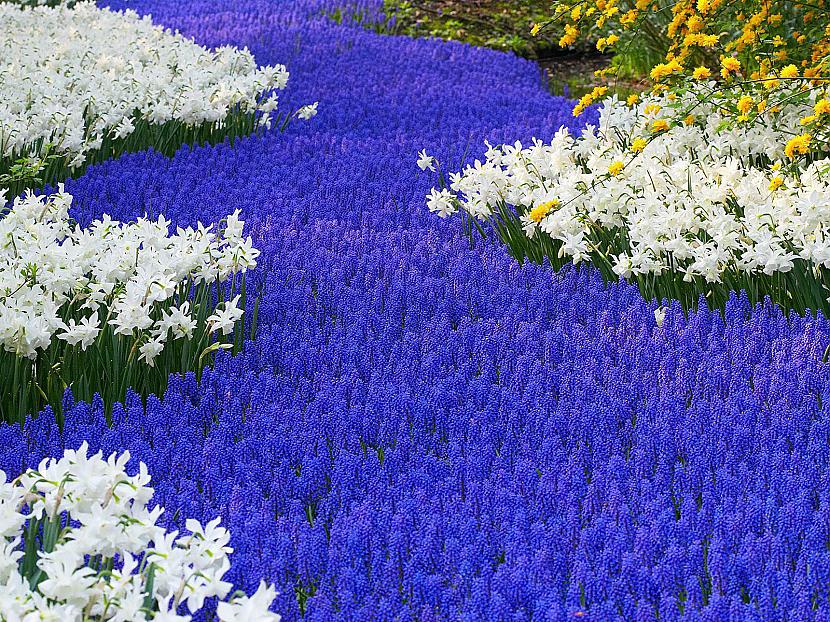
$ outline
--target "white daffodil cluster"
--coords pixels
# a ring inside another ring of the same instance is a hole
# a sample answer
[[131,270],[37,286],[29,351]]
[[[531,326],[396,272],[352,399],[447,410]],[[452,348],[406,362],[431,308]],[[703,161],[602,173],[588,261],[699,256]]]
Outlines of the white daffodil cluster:
[[71,6],[77,3],[79,0],[0,0],[0,1],[12,3],[25,6],[56,6],[62,4],[67,6]]
[[[188,299],[189,287],[222,282],[255,266],[259,251],[253,247],[251,237],[243,237],[243,223],[237,211],[225,218],[220,233],[211,226],[179,228],[171,236],[170,223],[162,217],[122,223],[105,216],[84,229],[69,219],[71,195],[61,192],[50,196],[27,195],[16,198],[7,214],[0,221],[0,344],[5,350],[19,356],[33,359],[56,339],[84,350],[96,341],[103,330],[132,339],[138,349],[141,360],[152,366],[168,340],[192,339],[197,325],[195,304]],[[207,331],[228,334],[242,315],[238,296],[214,308],[205,323]],[[182,299],[177,306],[172,304],[175,298]]]
[[[541,230],[556,242],[559,256],[575,262],[602,257],[614,273],[625,278],[679,272],[685,281],[734,282],[733,276],[771,275],[790,271],[800,258],[817,268],[830,268],[830,160],[820,160],[797,169],[781,166],[788,137],[799,134],[799,120],[809,106],[790,106],[771,115],[767,124],[726,127],[716,108],[692,101],[694,113],[685,123],[672,125],[667,121],[681,104],[674,95],[656,95],[632,107],[612,98],[604,102],[598,127],[587,127],[578,138],[562,128],[548,145],[538,140],[526,148],[519,144],[488,148],[485,159],[450,177],[450,188],[433,189],[426,202],[430,210],[445,218],[461,208],[481,221],[504,213],[504,208],[514,208],[529,245]],[[434,166],[433,159],[421,152],[418,165],[425,170]]]
[[[0,470],[0,620],[125,621],[187,622],[211,597],[226,598],[233,586],[222,579],[229,569],[230,535],[218,518],[204,525],[193,519],[186,520],[187,533],[169,532],[156,524],[165,509],[149,506],[153,493],[145,464],[141,463],[136,475],[129,475],[125,468],[130,458],[129,452],[103,459],[101,453],[89,456],[86,442],[77,451],[66,450],[62,459],[45,459],[36,470],[29,470],[12,481]],[[219,620],[226,622],[278,622],[281,617],[268,611],[277,592],[263,582],[251,597],[236,593],[216,607]]]
[[105,141],[122,140],[132,135],[139,120],[158,126],[174,120],[189,126],[222,123],[231,112],[260,113],[259,123],[267,125],[278,100],[275,91],[285,88],[289,75],[283,65],[258,67],[249,50],[226,47],[210,50],[152,23],[149,17],[140,17],[133,11],[116,12],[98,7],[90,1],[72,5],[27,7],[11,3],[0,3],[0,156],[36,155],[48,145],[54,154],[66,157],[71,168],[83,165],[87,154],[102,147]]

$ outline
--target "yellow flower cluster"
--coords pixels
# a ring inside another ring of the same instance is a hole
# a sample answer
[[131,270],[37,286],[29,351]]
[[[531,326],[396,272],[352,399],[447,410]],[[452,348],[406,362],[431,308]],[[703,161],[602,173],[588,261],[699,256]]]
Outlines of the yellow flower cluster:
[[785,153],[788,158],[793,159],[799,154],[803,155],[809,152],[812,136],[809,134],[803,134],[789,140],[785,147]]
[[560,201],[556,199],[551,200],[536,206],[529,212],[528,216],[530,220],[537,224],[549,213],[560,206]]
[[741,64],[739,60],[730,56],[721,56],[721,76],[723,79],[727,79],[734,74],[737,74],[741,69]]
[[599,51],[602,52],[614,46],[619,40],[619,36],[615,34],[611,34],[606,37],[603,37],[597,40],[596,46]]
[[769,186],[769,190],[773,192],[779,189],[784,183],[784,179],[780,176],[776,176],[771,179]]
[[[830,150],[830,0],[813,0],[809,3],[793,3],[785,0],[586,0],[553,0],[554,19],[564,22],[560,46],[573,46],[580,36],[597,32],[596,48],[602,52],[644,47],[662,57],[648,72],[656,92],[685,88],[688,79],[716,82],[712,91],[734,115],[734,122],[750,123],[763,116],[778,113],[789,104],[791,92],[815,93],[808,102],[815,110],[802,118],[802,126],[809,128],[811,140],[804,142],[801,136],[789,150],[795,157],[817,149]],[[602,86],[582,98],[574,111],[577,115],[605,94]],[[676,118],[662,119],[652,128],[655,133],[665,131],[663,124],[691,123],[682,110]],[[540,26],[534,25],[533,34],[538,33]]]
[[574,44],[579,36],[579,29],[568,23],[565,27],[565,33],[559,40],[559,46],[564,48]]
[[666,63],[661,63],[657,65],[651,70],[650,75],[651,79],[658,82],[672,75],[677,74],[683,71],[683,66],[677,59],[673,59]]
[[573,110],[573,116],[576,117],[580,116],[585,109],[605,95],[608,91],[608,87],[604,86],[594,87],[594,89],[582,97]]

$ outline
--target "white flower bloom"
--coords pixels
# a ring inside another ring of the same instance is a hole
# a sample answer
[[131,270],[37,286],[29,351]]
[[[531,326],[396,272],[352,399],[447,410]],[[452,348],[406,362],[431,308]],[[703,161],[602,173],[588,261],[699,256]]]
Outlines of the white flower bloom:
[[72,345],[80,345],[81,350],[84,350],[95,341],[101,331],[97,316],[90,316],[80,320],[77,324],[74,318],[70,318],[63,333],[56,335],[61,339]]
[[162,351],[164,347],[164,343],[160,338],[155,338],[148,341],[139,348],[140,355],[139,360],[145,362],[148,366],[153,367],[155,366],[155,359]]
[[217,607],[217,614],[221,622],[279,622],[280,616],[268,611],[276,595],[276,590],[272,586],[268,586],[262,581],[253,596],[244,596],[229,602],[220,602]]
[[426,153],[425,149],[420,152],[418,157],[417,164],[422,171],[426,171],[427,169],[434,172],[436,170],[434,164],[434,158]]
[[165,329],[164,334],[170,331],[175,339],[186,337],[191,337],[196,326],[196,322],[190,315],[190,303],[187,301],[178,307],[173,306],[168,310],[163,311],[163,317],[159,324]]
[[308,120],[317,115],[318,110],[317,110],[319,102],[314,102],[314,103],[301,107],[297,112],[297,117],[303,120]]
[[223,335],[227,335],[232,332],[237,322],[243,315],[244,311],[238,308],[237,305],[240,299],[239,295],[225,303],[223,309],[214,313],[207,320],[210,332],[221,331]]
[[662,328],[665,320],[666,314],[666,308],[661,306],[654,310],[654,317],[658,328]]
[[455,197],[448,190],[444,189],[437,191],[433,188],[427,201],[427,205],[430,211],[438,214],[442,219],[456,212]]

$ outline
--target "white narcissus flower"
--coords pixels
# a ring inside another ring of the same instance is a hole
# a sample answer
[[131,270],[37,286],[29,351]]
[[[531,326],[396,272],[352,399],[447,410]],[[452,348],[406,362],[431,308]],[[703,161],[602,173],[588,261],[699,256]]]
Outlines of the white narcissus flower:
[[251,597],[243,596],[228,602],[220,602],[217,607],[217,614],[221,622],[280,622],[280,616],[268,611],[276,596],[276,590],[270,586],[261,581],[256,592]]
[[70,318],[66,325],[64,332],[56,336],[71,345],[79,345],[82,350],[86,350],[87,347],[93,343],[100,333],[99,321],[97,316],[90,316],[82,319],[77,324],[74,318]]
[[[229,569],[230,535],[217,518],[203,525],[191,518],[186,521],[186,533],[168,532],[156,523],[164,509],[148,507],[153,493],[145,464],[140,464],[137,474],[130,476],[126,470],[129,452],[103,459],[100,453],[90,456],[85,442],[77,451],[67,450],[61,459],[44,459],[36,470],[28,470],[12,483],[0,472],[0,620],[45,621],[135,622],[149,620],[168,622],[189,622],[209,598],[225,598],[233,587],[223,579]],[[280,617],[268,611],[277,592],[263,583],[251,597],[235,595],[229,603],[219,603],[219,616],[221,620],[277,622]],[[42,542],[35,541],[36,566],[42,574],[38,583],[21,574],[27,566],[19,562],[25,553],[29,522],[54,517],[64,522],[63,532],[49,553],[40,549]],[[183,604],[190,614],[177,613]],[[154,581],[148,580],[151,567]]]
[[452,193],[445,189],[439,190],[432,189],[427,201],[427,205],[429,210],[443,218],[450,216],[456,211],[455,198]]
[[148,366],[153,367],[155,366],[155,359],[164,350],[164,342],[160,339],[154,338],[149,340],[139,347],[140,355],[139,360],[145,362]]
[[428,155],[425,149],[418,154],[419,156],[417,162],[418,167],[423,171],[429,170],[434,172],[436,170],[434,164],[435,161],[433,157]]
[[219,310],[206,319],[210,332],[220,331],[224,335],[230,334],[233,330],[236,324],[244,314],[243,310],[237,307],[240,297],[239,294],[231,300],[226,302],[221,310]]
[[303,120],[308,120],[317,115],[319,102],[314,102],[314,103],[301,107],[297,112],[297,117]]

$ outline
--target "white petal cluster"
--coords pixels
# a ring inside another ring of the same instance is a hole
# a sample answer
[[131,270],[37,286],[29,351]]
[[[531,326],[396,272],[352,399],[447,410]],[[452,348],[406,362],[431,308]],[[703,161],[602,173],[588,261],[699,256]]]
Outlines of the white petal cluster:
[[153,24],[149,17],[140,17],[133,11],[116,12],[96,7],[91,1],[73,5],[25,7],[0,1],[0,157],[29,153],[35,144],[52,144],[56,154],[69,157],[71,167],[83,164],[86,152],[100,148],[105,140],[123,139],[134,133],[137,118],[156,125],[175,120],[190,126],[221,122],[233,110],[262,113],[260,123],[267,123],[278,102],[274,91],[285,88],[289,74],[282,65],[258,68],[250,51],[226,46],[211,51],[184,37]]
[[78,0],[4,0],[5,2],[9,2],[25,6],[56,6],[62,4],[67,6],[71,6],[77,3]]
[[490,147],[484,159],[451,176],[450,190],[433,190],[426,200],[430,210],[444,217],[462,209],[478,219],[488,219],[505,205],[517,208],[526,234],[532,238],[540,229],[561,243],[560,253],[577,263],[598,252],[607,256],[613,270],[622,277],[680,271],[686,281],[700,277],[709,282],[721,282],[727,272],[769,275],[790,270],[798,258],[830,269],[830,160],[817,161],[790,176],[777,171],[788,138],[799,133],[798,120],[810,109],[808,105],[791,106],[771,117],[766,125],[725,128],[718,111],[700,104],[694,114],[702,121],[673,126],[666,131],[654,132],[654,125],[680,105],[665,96],[652,96],[633,108],[613,99],[604,101],[599,127],[587,127],[578,138],[561,128],[549,144],[536,140],[526,149],[520,144]]
[[[125,468],[130,458],[129,452],[103,459],[100,453],[90,456],[85,442],[77,451],[67,450],[62,458],[44,460],[36,470],[29,470],[10,483],[0,470],[0,620],[121,621],[152,620],[186,622],[203,607],[206,598],[226,598],[232,586],[222,579],[230,567],[230,533],[221,526],[218,518],[204,525],[192,519],[186,521],[187,533],[168,532],[157,524],[164,508],[148,506],[153,494],[146,466],[141,462],[137,475],[129,475]],[[218,618],[224,622],[279,622],[279,616],[268,611],[275,597],[274,589],[263,583],[252,597],[236,596],[218,606]],[[43,531],[34,551],[27,552],[25,540],[33,536],[29,528],[33,523]]]
[[[160,216],[156,221],[144,218],[124,224],[105,215],[84,229],[71,221],[69,211],[72,197],[62,190],[51,196],[26,195],[15,200],[7,214],[0,221],[0,344],[7,351],[32,359],[56,338],[85,350],[106,326],[116,334],[141,338],[141,359],[151,365],[168,340],[190,338],[196,325],[190,301],[172,306],[173,296],[183,297],[181,287],[226,281],[233,275],[254,267],[259,254],[250,237],[243,237],[243,223],[237,210],[223,221],[224,226],[218,233],[213,225],[171,229],[171,223]],[[227,334],[242,315],[238,296],[222,304],[207,321],[209,331]]]

